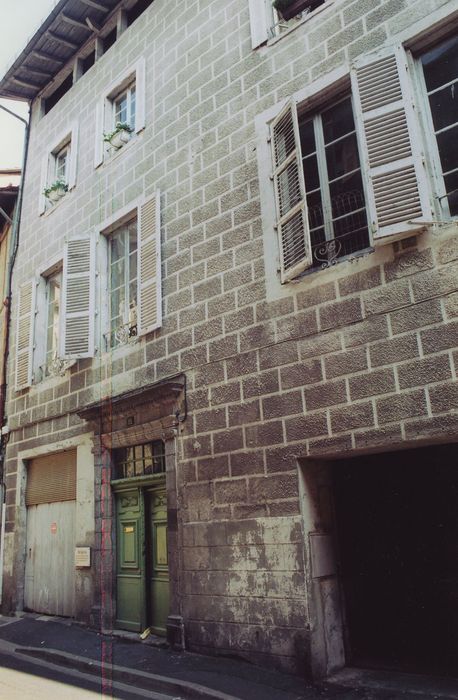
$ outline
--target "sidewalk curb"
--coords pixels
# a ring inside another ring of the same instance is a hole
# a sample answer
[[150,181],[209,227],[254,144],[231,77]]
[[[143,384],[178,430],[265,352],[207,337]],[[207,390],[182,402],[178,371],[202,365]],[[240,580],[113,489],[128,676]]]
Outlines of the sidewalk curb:
[[89,658],[75,655],[65,652],[49,649],[41,649],[34,647],[16,647],[14,652],[66,667],[77,669],[85,673],[100,677],[102,673],[114,681],[135,684],[143,689],[173,693],[185,693],[188,700],[241,700],[237,697],[191,682],[136,670],[122,666],[112,665],[105,667],[103,663]]

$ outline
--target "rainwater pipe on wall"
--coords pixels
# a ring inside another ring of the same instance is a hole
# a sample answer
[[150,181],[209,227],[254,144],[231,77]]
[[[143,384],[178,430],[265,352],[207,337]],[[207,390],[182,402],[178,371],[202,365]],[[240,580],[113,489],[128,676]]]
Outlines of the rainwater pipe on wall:
[[12,221],[1,208],[0,213],[11,225],[11,239],[9,247],[10,251],[8,261],[5,295],[3,303],[5,307],[5,322],[4,345],[0,350],[3,355],[3,363],[0,390],[0,605],[2,600],[3,566],[4,538],[5,534],[5,514],[6,510],[5,499],[4,468],[5,456],[9,433],[6,423],[7,370],[11,316],[12,284],[12,276],[19,243],[19,231],[21,218],[23,195],[23,189],[27,160],[29,140],[30,106],[29,107],[29,122],[0,103],[1,109],[22,122],[25,126],[22,164],[18,195]]

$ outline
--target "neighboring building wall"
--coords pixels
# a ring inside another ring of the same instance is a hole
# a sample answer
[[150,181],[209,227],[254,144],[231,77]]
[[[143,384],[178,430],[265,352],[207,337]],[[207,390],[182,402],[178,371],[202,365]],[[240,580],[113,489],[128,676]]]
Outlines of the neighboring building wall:
[[[187,378],[187,419],[178,427],[176,476],[181,569],[175,583],[176,609],[184,618],[186,643],[191,650],[234,654],[301,673],[323,673],[343,663],[342,642],[329,640],[331,651],[316,639],[319,617],[316,584],[312,579],[308,533],[321,525],[310,521],[311,508],[298,460],[332,458],[417,444],[456,441],[456,382],[458,237],[455,224],[431,226],[421,236],[394,243],[281,287],[274,272],[266,277],[264,255],[277,255],[275,237],[269,240],[261,219],[255,117],[336,69],[346,76],[351,58],[427,30],[435,21],[445,23],[455,4],[438,0],[403,2],[332,2],[271,45],[252,50],[247,2],[180,1],[180,9],[157,0],[46,116],[40,119],[38,103],[33,108],[28,171],[26,175],[21,245],[15,271],[15,289],[63,251],[64,239],[93,230],[136,198],[162,192],[163,326],[136,344],[75,363],[63,377],[48,379],[17,394],[14,389],[14,362],[10,374],[8,422],[11,430],[7,459],[7,508],[4,601],[10,610],[21,604],[16,594],[21,568],[17,524],[23,518],[17,498],[18,454],[73,439],[87,432],[87,424],[76,414],[83,406],[183,372]],[[94,170],[95,111],[97,102],[113,79],[143,55],[146,61],[146,128],[114,158]],[[77,185],[50,214],[38,215],[40,170],[46,144],[54,145],[54,133],[79,120]],[[338,613],[329,612],[335,591],[324,591],[330,628],[339,626]],[[100,467],[97,463],[96,512],[101,512]],[[102,544],[99,525],[94,543],[96,560]],[[93,587],[88,597],[95,607],[101,603]]]

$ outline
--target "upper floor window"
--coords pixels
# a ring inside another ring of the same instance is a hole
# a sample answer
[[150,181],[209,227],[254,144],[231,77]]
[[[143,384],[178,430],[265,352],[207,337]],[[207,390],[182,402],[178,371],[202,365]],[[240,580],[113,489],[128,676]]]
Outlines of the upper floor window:
[[249,0],[250,21],[252,42],[253,49],[266,42],[269,38],[273,38],[280,35],[294,26],[294,24],[311,14],[321,6],[326,4],[329,0]]
[[349,97],[318,114],[306,116],[299,121],[300,139],[313,264],[319,266],[330,261],[369,247],[369,236],[365,200],[351,99]]
[[54,146],[43,157],[39,201],[39,213],[41,214],[50,209],[63,198],[66,192],[74,188],[76,184],[77,170],[77,154],[78,126],[74,123],[71,128],[66,130],[55,142]]
[[46,278],[46,340],[45,365],[43,368],[43,374],[47,376],[53,374],[57,370],[60,365],[59,358],[60,328],[61,314],[60,315],[61,304],[62,270],[60,270]]
[[135,127],[136,87],[135,80],[113,100],[114,116],[114,126],[118,123],[127,123],[133,130]]
[[440,207],[443,212],[452,216],[458,215],[458,37],[454,37],[429,51],[421,56],[420,60],[431,120],[431,129],[435,136],[435,144],[437,148],[436,157],[437,169],[442,176],[437,186]]
[[68,183],[68,177],[70,154],[70,143],[66,143],[55,155],[55,179]]
[[138,278],[137,269],[137,220],[135,219],[112,232],[108,239],[108,264],[109,268],[108,281],[110,312],[110,331],[107,346],[112,348],[124,343],[137,335],[137,311],[138,297],[137,282]]

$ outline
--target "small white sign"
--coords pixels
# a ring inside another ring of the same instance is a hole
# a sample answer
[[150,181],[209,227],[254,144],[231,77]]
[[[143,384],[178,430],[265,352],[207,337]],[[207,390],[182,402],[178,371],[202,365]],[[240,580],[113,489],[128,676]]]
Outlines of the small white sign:
[[75,547],[75,568],[85,568],[91,566],[90,558],[91,559],[90,553],[91,549],[92,548],[84,546],[85,547]]

